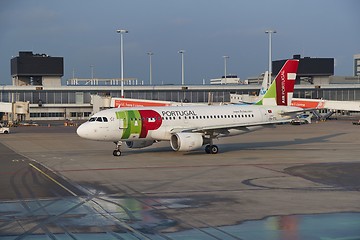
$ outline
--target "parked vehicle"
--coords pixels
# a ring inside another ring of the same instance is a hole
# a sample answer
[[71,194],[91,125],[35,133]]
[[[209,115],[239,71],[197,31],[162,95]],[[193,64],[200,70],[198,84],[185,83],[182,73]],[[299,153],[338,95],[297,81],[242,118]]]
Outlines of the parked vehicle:
[[354,125],[360,125],[360,119],[359,121],[353,122],[351,123]]
[[311,119],[312,115],[306,114],[302,114],[300,115],[295,119],[293,119],[290,123],[293,125],[299,125],[311,123]]
[[298,118],[293,120],[290,122],[292,125],[297,125],[308,124],[308,121],[306,119]]
[[5,125],[0,124],[0,133],[6,134],[10,133],[10,129],[9,128],[4,126]]

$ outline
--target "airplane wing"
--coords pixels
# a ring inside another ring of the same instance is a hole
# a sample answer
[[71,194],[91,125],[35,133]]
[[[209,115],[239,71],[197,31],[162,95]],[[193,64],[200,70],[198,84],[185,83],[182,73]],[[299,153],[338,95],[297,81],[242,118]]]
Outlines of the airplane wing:
[[189,128],[175,128],[170,131],[171,133],[186,132],[195,132],[202,133],[215,132],[222,133],[227,130],[230,129],[244,129],[244,130],[248,127],[261,126],[278,124],[283,123],[289,122],[293,119],[290,119],[286,120],[277,120],[265,122],[257,123],[246,123],[242,124],[224,125],[217,125],[209,127]]
[[311,111],[315,109],[298,109],[300,110],[289,111],[283,112],[279,112],[280,115],[285,116],[295,116],[299,114],[307,111]]

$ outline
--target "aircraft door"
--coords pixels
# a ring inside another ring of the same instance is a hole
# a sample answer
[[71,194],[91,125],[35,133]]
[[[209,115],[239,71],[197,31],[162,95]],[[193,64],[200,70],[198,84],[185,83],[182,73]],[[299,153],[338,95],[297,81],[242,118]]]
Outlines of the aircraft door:
[[116,112],[116,118],[118,119],[119,129],[127,129],[128,127],[128,119],[127,115],[125,111],[119,111],[121,112]]
[[124,119],[119,119],[119,129],[124,129],[128,128],[128,123],[127,119],[123,118]]

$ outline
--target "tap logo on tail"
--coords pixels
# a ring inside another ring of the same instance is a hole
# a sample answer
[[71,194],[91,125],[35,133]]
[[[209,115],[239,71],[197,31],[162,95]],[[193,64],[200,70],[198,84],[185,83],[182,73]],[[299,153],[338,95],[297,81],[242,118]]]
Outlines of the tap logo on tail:
[[294,89],[294,84],[295,82],[298,65],[299,62],[296,60],[288,60],[284,65],[278,74],[275,80],[276,82],[276,99],[277,105],[288,105],[289,101],[291,101],[292,96]]
[[259,105],[290,105],[294,89],[294,87],[299,60],[287,60],[277,75],[267,91],[263,97],[260,101],[255,104]]

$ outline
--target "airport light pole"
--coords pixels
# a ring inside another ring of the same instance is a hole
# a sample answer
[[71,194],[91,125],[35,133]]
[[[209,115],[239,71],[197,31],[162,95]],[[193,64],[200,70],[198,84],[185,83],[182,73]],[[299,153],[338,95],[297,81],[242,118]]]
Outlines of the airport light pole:
[[149,57],[149,80],[151,86],[152,84],[152,57],[154,54],[154,53],[150,51],[151,52],[147,52],[147,54]]
[[90,65],[91,71],[91,78],[93,81],[94,77],[94,65]]
[[227,59],[229,59],[229,56],[223,56],[224,60],[224,72],[225,84],[227,84]]
[[128,33],[128,30],[120,29],[119,28],[116,32],[120,34],[120,62],[121,80],[121,97],[124,98],[124,66],[124,62],[123,45],[123,35],[124,33]]
[[184,56],[185,50],[179,50],[178,53],[181,54],[181,61],[182,75],[182,79],[181,77],[182,81],[182,85],[184,85]]
[[269,58],[268,62],[269,66],[268,68],[269,74],[268,72],[269,76],[267,77],[269,77],[268,86],[268,88],[271,83],[272,69],[272,34],[277,32],[275,31],[277,30],[266,30],[265,33],[269,35]]

